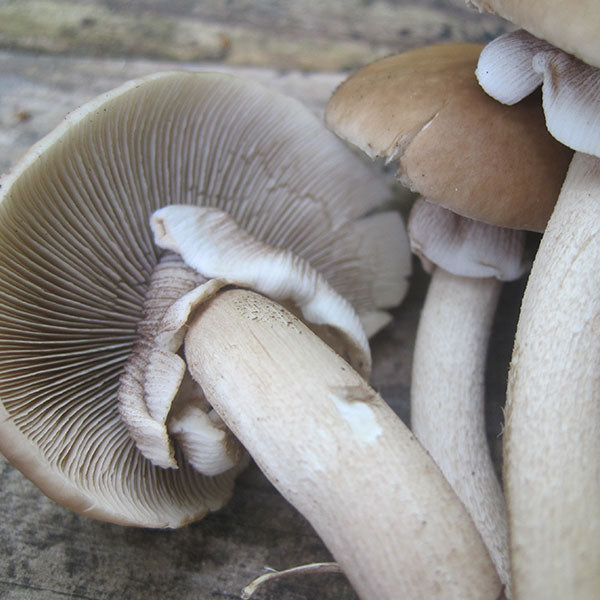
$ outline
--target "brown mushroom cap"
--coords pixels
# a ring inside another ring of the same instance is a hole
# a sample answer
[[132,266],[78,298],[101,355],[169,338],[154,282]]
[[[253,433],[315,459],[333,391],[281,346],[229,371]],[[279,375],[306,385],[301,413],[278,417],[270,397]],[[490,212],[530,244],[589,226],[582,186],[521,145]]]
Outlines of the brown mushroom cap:
[[[179,469],[159,469],[141,454],[120,417],[116,397],[124,366],[136,343],[146,292],[161,251],[154,245],[149,224],[151,213],[168,204],[206,205],[226,210],[244,230],[266,243],[291,250],[318,270],[332,287],[347,298],[359,314],[375,314],[400,300],[407,285],[397,257],[408,243],[397,213],[383,220],[370,213],[387,201],[388,187],[300,104],[248,81],[215,73],[163,73],[128,83],[82,107],[28,153],[14,171],[3,180],[0,192],[0,450],[50,497],[80,513],[121,523],[156,527],[177,526],[221,507],[231,495],[236,468],[214,478],[198,474],[176,456]],[[387,264],[381,278],[373,268],[383,261]]]
[[534,35],[547,41],[593,66],[600,67],[600,6],[597,0],[578,0],[574,2],[566,2],[562,0],[468,0],[468,4],[482,11],[496,14],[527,30]]
[[543,231],[560,190],[572,153],[547,132],[539,98],[535,96],[509,107],[494,101],[480,88],[474,73],[482,46],[473,44],[446,44],[421,48],[377,61],[359,70],[340,86],[327,106],[326,120],[331,129],[348,142],[358,147],[372,157],[399,162],[398,176],[402,182],[428,199],[466,217],[505,227]]

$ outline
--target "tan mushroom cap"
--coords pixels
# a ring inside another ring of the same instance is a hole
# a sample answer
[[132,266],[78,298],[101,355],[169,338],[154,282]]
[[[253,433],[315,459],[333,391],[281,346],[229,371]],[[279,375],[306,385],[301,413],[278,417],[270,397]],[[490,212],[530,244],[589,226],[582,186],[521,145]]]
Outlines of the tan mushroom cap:
[[533,96],[512,107],[502,105],[491,98],[481,89],[474,74],[482,46],[473,44],[445,44],[421,48],[377,61],[359,70],[338,88],[327,106],[326,121],[335,133],[373,158],[383,157],[387,162],[398,161],[398,176],[404,184],[427,198],[465,217],[504,227],[543,231],[560,190],[572,153],[547,132],[539,98]]
[[525,29],[537,37],[547,41],[593,66],[600,67],[600,5],[597,0],[579,0],[572,2],[561,0],[467,0],[469,4],[483,12],[494,13]]
[[[153,242],[149,218],[159,208],[173,204],[209,206],[226,211],[249,234],[274,247],[285,248],[304,259],[369,322],[402,299],[407,281],[398,253],[408,259],[408,243],[399,215],[371,214],[387,201],[388,187],[304,106],[257,84],[221,73],[161,73],[125,84],[77,110],[26,155],[13,172],[3,179],[0,191],[0,450],[50,497],[80,513],[120,523],[158,527],[176,527],[223,506],[232,492],[236,468],[212,478],[194,471],[175,449],[176,469],[158,468],[138,450],[119,414],[117,394],[125,366],[138,340],[146,293],[162,251]],[[375,271],[383,263],[383,274]]]

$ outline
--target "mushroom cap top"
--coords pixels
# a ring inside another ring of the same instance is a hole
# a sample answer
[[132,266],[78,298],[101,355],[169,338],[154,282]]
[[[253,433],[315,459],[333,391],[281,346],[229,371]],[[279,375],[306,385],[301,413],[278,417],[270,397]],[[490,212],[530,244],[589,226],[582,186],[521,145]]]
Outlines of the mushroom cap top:
[[332,96],[326,110],[326,122],[335,133],[373,158],[382,157],[388,162],[398,160],[398,176],[403,183],[429,200],[466,217],[505,227],[542,231],[552,210],[568,167],[572,152],[560,144],[547,132],[539,98],[528,98],[514,106],[504,106],[491,98],[480,88],[474,73],[482,46],[474,44],[444,44],[420,48],[376,61],[360,69],[343,83]]
[[600,4],[595,0],[578,0],[574,2],[566,2],[562,0],[467,0],[469,4],[482,11],[496,14],[525,29],[537,37],[545,40],[595,67],[600,67]]
[[51,498],[87,516],[133,525],[174,528],[222,507],[232,492],[235,468],[215,477],[203,476],[178,459],[179,469],[158,468],[141,454],[120,417],[116,396],[125,365],[138,338],[137,326],[142,318],[145,295],[162,251],[153,242],[149,218],[158,209],[171,204],[208,206],[225,211],[250,234],[266,244],[294,252],[314,268],[362,314],[369,315],[399,302],[406,288],[408,241],[398,214],[370,214],[388,200],[388,187],[303,105],[252,82],[219,73],[161,73],[127,83],[73,112],[58,128],[32,148],[11,173],[2,180],[0,192],[0,451]]

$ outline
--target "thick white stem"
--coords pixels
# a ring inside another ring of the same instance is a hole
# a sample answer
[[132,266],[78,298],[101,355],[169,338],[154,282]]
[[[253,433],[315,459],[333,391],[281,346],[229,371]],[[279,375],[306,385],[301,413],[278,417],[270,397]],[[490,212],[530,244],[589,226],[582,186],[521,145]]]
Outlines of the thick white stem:
[[492,462],[486,436],[484,408],[485,394],[485,367],[488,341],[502,283],[496,278],[475,279],[456,276],[438,267],[434,270],[419,323],[414,354],[411,384],[411,425],[414,433],[438,465],[471,515],[490,553],[503,583],[509,588],[510,575],[509,571],[508,540],[505,502]]
[[509,379],[506,431],[504,439],[505,457],[505,478],[512,552],[513,587],[515,598],[530,600],[598,599],[600,591],[600,160],[587,155],[576,154],[538,251],[523,301]]
[[473,522],[435,464],[395,414],[354,370],[305,326],[278,305],[250,292],[235,290],[220,294],[201,311],[190,327],[185,344],[188,366],[209,400],[273,484],[313,525],[363,599],[384,600],[439,598],[492,600],[501,596],[501,584]]

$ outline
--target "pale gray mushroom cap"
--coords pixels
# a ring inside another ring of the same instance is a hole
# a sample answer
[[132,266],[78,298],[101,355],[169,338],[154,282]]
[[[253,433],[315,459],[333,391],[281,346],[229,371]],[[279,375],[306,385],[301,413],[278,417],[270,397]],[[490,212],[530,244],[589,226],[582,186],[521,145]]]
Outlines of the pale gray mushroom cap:
[[303,106],[253,83],[217,74],[165,73],[130,82],[82,107],[30,151],[13,172],[3,179],[0,202],[0,450],[49,496],[79,512],[115,522],[148,526],[177,526],[221,507],[231,495],[236,468],[215,477],[201,475],[182,461],[175,443],[176,470],[156,467],[140,453],[119,415],[116,398],[124,366],[136,344],[146,291],[162,250],[154,244],[149,224],[151,213],[167,205],[205,205],[226,211],[248,234],[275,248],[286,248],[319,272],[335,292],[345,297],[365,323],[385,322],[385,308],[398,304],[406,290],[409,260],[408,241],[397,214],[371,215],[387,200],[388,188]]
[[420,196],[413,205],[408,222],[408,230],[412,250],[420,259],[425,270],[431,274],[434,264],[457,276],[475,278],[486,278],[493,277],[501,281],[512,281],[519,278],[529,270],[530,262],[525,255],[525,231],[495,226],[465,217],[429,201]]
[[542,99],[547,128],[556,139],[572,149],[600,157],[600,69],[590,65],[543,40],[537,38],[523,29],[499,37],[488,44],[481,53],[476,72],[480,84],[489,95],[504,104],[515,104],[529,95],[538,87],[542,86]]

